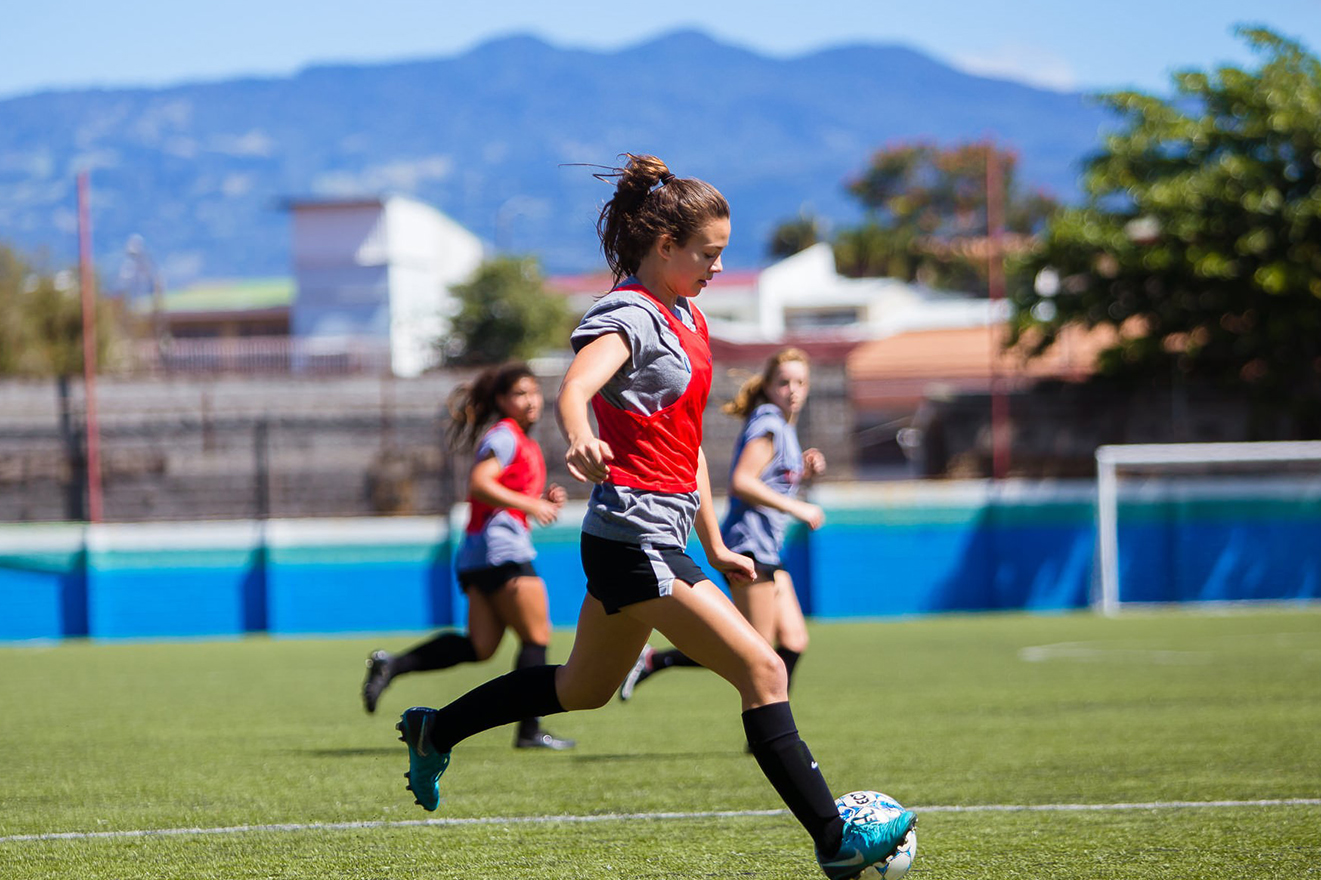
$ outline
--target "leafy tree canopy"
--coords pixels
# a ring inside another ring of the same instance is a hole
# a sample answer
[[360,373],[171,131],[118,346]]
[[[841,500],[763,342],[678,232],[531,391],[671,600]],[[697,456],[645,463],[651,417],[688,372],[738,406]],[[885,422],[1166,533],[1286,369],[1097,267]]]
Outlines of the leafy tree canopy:
[[449,363],[471,365],[495,364],[513,358],[526,359],[562,345],[567,334],[568,310],[563,298],[548,292],[539,265],[534,258],[504,256],[483,263],[468,282],[455,288],[453,292],[460,304],[459,313],[452,319],[450,332],[443,342]]
[[1011,292],[1016,309],[1014,338],[1036,353],[1051,345],[1065,325],[1108,326],[1121,332],[1121,340],[1103,355],[1097,367],[1107,376],[1184,376],[1239,390],[1292,414],[1305,432],[1321,431],[1321,63],[1299,45],[1264,29],[1244,29],[1238,32],[1264,60],[1256,71],[1224,67],[1212,73],[1186,72],[1175,76],[1176,93],[1169,101],[1130,91],[1101,97],[1122,120],[1085,167],[1085,202],[1060,214],[1049,224],[1039,251],[1023,263],[1023,277],[1038,279]]
[[907,144],[876,151],[864,172],[846,186],[868,212],[863,225],[841,231],[835,242],[836,260],[842,273],[857,276],[883,275],[940,287],[978,292],[986,289],[987,193],[987,163],[992,154],[999,163],[1004,187],[1004,229],[1011,243],[1024,244],[1056,209],[1056,202],[1046,194],[1022,192],[1016,181],[1016,156],[989,143],[971,143],[945,148],[930,144]]
[[[81,374],[83,367],[82,319],[81,300],[76,273],[70,271],[48,272],[40,270],[13,249],[0,243],[0,375],[43,377]],[[98,362],[103,366],[120,333],[121,319],[114,303],[104,298],[97,298],[97,340]]]
[[806,249],[822,240],[823,236],[821,223],[814,217],[805,213],[793,219],[781,222],[772,232],[768,250],[771,256],[777,258],[785,258]]

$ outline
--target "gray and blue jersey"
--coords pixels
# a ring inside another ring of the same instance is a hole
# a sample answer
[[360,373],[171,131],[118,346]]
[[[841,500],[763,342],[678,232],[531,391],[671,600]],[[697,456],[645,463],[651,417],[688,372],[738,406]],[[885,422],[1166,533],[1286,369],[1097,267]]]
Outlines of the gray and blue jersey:
[[[630,352],[630,359],[598,392],[609,405],[647,416],[673,404],[686,392],[693,370],[680,340],[660,311],[665,307],[644,294],[627,290],[615,290],[594,303],[570,337],[575,353],[595,339],[609,333],[622,333]],[[673,494],[636,489],[605,483],[594,486],[582,527],[585,533],[620,542],[684,548],[692,529],[700,499],[699,492]],[[688,328],[696,330],[692,304],[680,297],[673,313]],[[628,279],[622,286],[636,283],[636,279]]]
[[[779,407],[765,402],[748,415],[735,447],[731,467],[731,476],[745,447],[751,440],[764,436],[770,437],[773,447],[772,458],[760,475],[761,480],[775,492],[788,497],[797,497],[802,471],[803,454],[795,427],[787,421]],[[755,558],[759,563],[772,566],[781,564],[780,552],[786,532],[792,518],[789,514],[770,508],[751,505],[731,494],[729,510],[721,526],[722,537],[729,549]]]
[[[455,566],[457,572],[468,572],[510,563],[531,562],[536,556],[528,527],[506,509],[499,509],[477,532],[465,534],[457,553]],[[518,441],[508,424],[497,423],[482,437],[474,456],[474,463],[478,463],[489,457],[494,457],[504,467],[508,467],[517,453]]]

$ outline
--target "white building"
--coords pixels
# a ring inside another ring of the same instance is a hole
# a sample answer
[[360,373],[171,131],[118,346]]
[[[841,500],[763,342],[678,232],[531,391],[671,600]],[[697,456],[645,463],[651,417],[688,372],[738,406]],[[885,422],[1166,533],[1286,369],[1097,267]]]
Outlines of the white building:
[[[882,338],[913,331],[987,326],[994,322],[995,311],[989,300],[957,292],[936,290],[889,278],[851,278],[838,274],[830,244],[819,243],[762,270],[732,270],[718,274],[697,301],[710,323],[712,335],[736,344],[799,342],[816,338],[859,341]],[[575,314],[581,314],[612,286],[607,272],[551,279],[551,287],[564,294]]]
[[385,196],[377,198],[321,201],[293,201],[288,204],[293,220],[293,257],[296,292],[290,315],[290,334],[308,351],[324,346],[329,353],[348,344],[375,343],[388,348],[392,373],[402,377],[416,376],[439,361],[436,340],[446,332],[455,307],[450,288],[469,279],[484,259],[481,240],[434,208],[405,196]]
[[987,325],[993,321],[990,301],[964,294],[936,290],[889,278],[850,278],[837,274],[832,247],[827,243],[818,243],[765,269],[757,280],[756,313],[752,323],[759,338],[770,340],[819,334],[848,335],[858,339],[876,339],[910,331]]

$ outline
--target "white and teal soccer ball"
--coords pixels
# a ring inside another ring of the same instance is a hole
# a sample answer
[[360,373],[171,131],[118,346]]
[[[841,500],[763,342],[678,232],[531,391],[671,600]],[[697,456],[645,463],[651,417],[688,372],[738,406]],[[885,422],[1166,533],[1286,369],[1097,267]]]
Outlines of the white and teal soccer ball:
[[[840,796],[835,802],[841,816],[846,821],[862,824],[887,822],[899,815],[905,809],[896,800],[885,794],[873,791],[856,791]],[[917,839],[916,828],[912,828],[904,839],[896,853],[884,862],[867,868],[859,875],[862,880],[875,880],[880,877],[886,880],[898,880],[906,875],[911,867],[917,853]]]

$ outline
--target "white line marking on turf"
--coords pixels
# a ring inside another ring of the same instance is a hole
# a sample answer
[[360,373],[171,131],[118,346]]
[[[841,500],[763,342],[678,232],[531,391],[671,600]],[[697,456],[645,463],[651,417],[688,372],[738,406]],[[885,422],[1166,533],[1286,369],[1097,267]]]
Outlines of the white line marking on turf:
[[[781,816],[789,813],[784,809],[762,810],[635,813],[512,817],[443,818],[412,820],[381,820],[329,823],[292,823],[214,827],[169,828],[91,832],[57,832],[0,836],[0,844],[12,842],[136,838],[148,837],[349,830],[433,826],[462,826],[536,824],[566,824],[620,821],[642,821]],[[1100,812],[1104,811],[1292,806],[1321,806],[1321,798],[1289,798],[1287,799],[1147,802],[1099,804],[983,805],[936,805],[913,807],[917,813],[1030,812]]]

